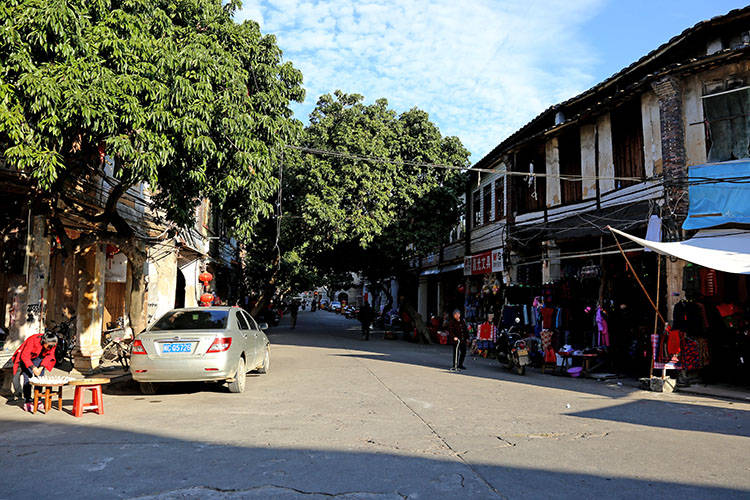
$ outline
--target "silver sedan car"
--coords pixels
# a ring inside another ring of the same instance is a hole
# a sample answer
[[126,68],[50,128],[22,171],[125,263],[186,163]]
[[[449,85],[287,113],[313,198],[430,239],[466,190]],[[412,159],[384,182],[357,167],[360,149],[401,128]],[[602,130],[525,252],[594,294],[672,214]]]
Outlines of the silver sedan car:
[[146,394],[154,394],[156,382],[225,381],[231,392],[239,393],[244,391],[247,371],[255,370],[266,374],[270,368],[270,343],[263,331],[268,328],[265,323],[258,325],[248,313],[239,307],[200,307],[198,308],[172,309],[133,340],[130,370],[134,380],[140,383],[141,391]]

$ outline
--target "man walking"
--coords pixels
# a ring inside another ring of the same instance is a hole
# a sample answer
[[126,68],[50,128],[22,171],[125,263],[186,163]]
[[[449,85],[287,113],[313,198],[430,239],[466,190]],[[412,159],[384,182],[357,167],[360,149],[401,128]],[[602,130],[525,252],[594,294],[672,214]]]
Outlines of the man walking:
[[467,344],[469,337],[468,329],[465,322],[461,316],[461,311],[457,309],[453,311],[453,316],[449,322],[448,330],[456,345],[455,351],[453,357],[453,370],[465,370],[464,362],[466,354]]
[[370,326],[373,320],[373,316],[374,314],[372,308],[366,300],[360,309],[359,317],[362,327],[362,338],[365,340],[369,340],[370,332]]

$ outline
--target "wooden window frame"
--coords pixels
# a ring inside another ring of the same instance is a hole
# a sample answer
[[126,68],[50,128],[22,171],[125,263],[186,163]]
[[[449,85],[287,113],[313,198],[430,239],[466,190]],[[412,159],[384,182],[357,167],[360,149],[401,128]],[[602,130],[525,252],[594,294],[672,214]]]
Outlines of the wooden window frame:
[[483,224],[489,224],[492,220],[492,184],[488,183],[482,187],[482,206],[483,210],[482,215],[482,220]]
[[505,177],[500,178],[495,180],[494,184],[495,208],[495,216],[494,220],[498,221],[504,218],[505,216],[504,197],[505,199]]

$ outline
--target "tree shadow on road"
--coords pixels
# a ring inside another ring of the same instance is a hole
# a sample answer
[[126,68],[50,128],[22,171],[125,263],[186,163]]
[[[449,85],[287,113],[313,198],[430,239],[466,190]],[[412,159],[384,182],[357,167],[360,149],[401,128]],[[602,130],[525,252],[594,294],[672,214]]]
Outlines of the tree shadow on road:
[[[644,498],[747,498],[749,490],[725,486],[688,484],[674,481],[571,472],[569,463],[561,470],[503,465],[502,452],[511,453],[518,448],[506,448],[498,452],[498,464],[470,463],[446,449],[442,456],[426,457],[394,452],[382,444],[363,439],[363,450],[316,449],[301,447],[282,448],[246,446],[174,437],[181,430],[153,421],[154,431],[149,433],[103,427],[99,420],[94,427],[80,420],[73,424],[31,422],[27,419],[11,420],[0,420],[3,476],[18,480],[4,482],[1,495],[6,498],[27,498],[30,484],[24,480],[32,472],[44,471],[44,480],[33,483],[34,495],[43,498],[97,498],[106,497],[173,498],[281,498],[403,499],[408,498]],[[642,474],[657,476],[661,471],[644,470]]]

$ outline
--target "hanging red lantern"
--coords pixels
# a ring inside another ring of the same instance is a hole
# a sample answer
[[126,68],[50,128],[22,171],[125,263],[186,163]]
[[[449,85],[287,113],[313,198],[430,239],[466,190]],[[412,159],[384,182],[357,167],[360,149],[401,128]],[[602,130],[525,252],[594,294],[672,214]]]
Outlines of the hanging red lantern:
[[212,303],[214,299],[214,295],[210,293],[203,293],[200,298],[201,306],[210,306]]
[[459,284],[458,289],[459,294],[463,294],[465,293],[465,289],[464,285],[460,285]]
[[205,284],[210,283],[213,279],[213,275],[207,271],[203,271],[198,277],[199,281],[200,281]]

